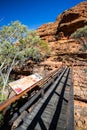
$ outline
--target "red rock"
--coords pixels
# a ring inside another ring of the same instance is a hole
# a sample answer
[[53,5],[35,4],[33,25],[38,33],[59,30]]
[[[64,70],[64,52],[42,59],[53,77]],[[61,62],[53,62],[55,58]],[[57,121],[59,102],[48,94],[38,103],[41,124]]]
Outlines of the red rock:
[[41,26],[37,29],[37,34],[44,40],[48,42],[53,42],[58,40],[58,36],[60,32],[63,32],[66,37],[69,36],[79,28],[84,26],[87,25],[87,2],[81,2],[81,3],[77,5],[72,8],[65,11],[57,17],[57,18],[55,22],[45,24]]

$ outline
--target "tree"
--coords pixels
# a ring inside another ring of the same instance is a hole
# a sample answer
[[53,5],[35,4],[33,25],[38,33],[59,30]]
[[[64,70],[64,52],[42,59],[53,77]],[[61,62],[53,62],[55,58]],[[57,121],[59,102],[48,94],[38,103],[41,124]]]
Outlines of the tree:
[[0,31],[0,42],[3,43],[5,41],[7,41],[11,43],[12,44],[18,41],[22,38],[23,38],[27,35],[28,31],[27,27],[19,22],[20,21],[14,21],[16,22],[12,22],[7,26],[3,26]]
[[2,99],[3,101],[4,93],[5,89],[8,83],[10,74],[13,68],[21,63],[25,62],[25,60],[29,60],[30,59],[36,62],[41,61],[45,55],[49,52],[49,49],[47,43],[41,40],[39,36],[37,36],[35,31],[31,31],[29,32],[26,26],[21,24],[19,21],[14,21],[16,22],[10,22],[12,23],[7,26],[3,26],[1,30],[0,31],[0,80],[2,81],[1,85],[3,86],[2,89]]
[[49,49],[48,45],[45,41],[41,40],[39,36],[37,35],[35,31],[30,31],[24,39],[20,39],[18,46],[20,46],[20,49],[25,51],[22,52],[26,51],[25,52],[25,55],[26,57],[31,59],[35,61],[39,61],[37,60],[41,61],[42,58],[43,60],[44,56],[45,56],[50,52]]
[[21,55],[20,51],[19,53],[19,48],[16,47],[8,42],[4,42],[6,43],[0,44],[0,56],[1,54],[0,59],[0,74],[2,81],[3,88],[2,89],[2,99],[0,100],[3,100],[5,88],[7,85],[9,78],[11,72],[14,67],[15,66],[19,64],[19,63],[23,61],[24,58],[23,55]]
[[5,88],[7,85],[9,78],[11,72],[15,65],[18,65],[19,62],[23,62],[24,61],[24,57],[21,53],[19,47],[16,47],[13,43],[17,41],[18,41],[26,36],[28,31],[26,27],[27,26],[22,25],[19,21],[14,21],[16,22],[10,22],[12,23],[8,26],[3,26],[1,30],[0,31],[0,78],[2,81],[2,87],[3,85],[2,92],[2,96],[1,100],[3,100]]

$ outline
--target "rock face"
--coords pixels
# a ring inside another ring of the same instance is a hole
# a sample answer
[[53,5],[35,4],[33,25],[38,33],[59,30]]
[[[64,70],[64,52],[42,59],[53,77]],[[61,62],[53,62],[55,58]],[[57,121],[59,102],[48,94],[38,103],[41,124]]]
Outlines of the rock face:
[[33,73],[33,68],[35,64],[33,61],[29,60],[24,63],[24,64],[16,66],[17,67],[14,67],[11,73],[11,77],[10,78],[12,77],[12,79],[16,80],[21,78],[25,76],[27,76]]
[[81,127],[81,130],[87,130],[87,63],[86,66],[82,67],[75,66],[73,69],[73,73],[74,85],[74,100],[75,98],[74,103],[74,108],[75,118],[75,122],[76,130],[79,130]]
[[68,34],[68,36],[75,31],[77,30],[75,29],[77,29],[84,26],[85,25],[87,25],[87,2],[83,2],[74,7],[64,12],[58,17],[57,16],[57,21],[59,21],[58,30],[58,32],[63,31],[66,37]]
[[43,39],[41,40],[46,40],[44,41],[48,42],[56,41],[56,36],[55,38],[56,35],[58,24],[59,23],[55,22],[53,23],[43,24],[42,26],[37,29],[37,34]]
[[37,34],[44,40],[48,42],[53,42],[57,40],[58,38],[58,34],[61,32],[63,32],[65,36],[69,36],[75,31],[79,28],[84,26],[87,25],[87,2],[83,2],[70,9],[65,11],[57,17],[56,21],[52,23],[45,24],[41,26],[37,29]]

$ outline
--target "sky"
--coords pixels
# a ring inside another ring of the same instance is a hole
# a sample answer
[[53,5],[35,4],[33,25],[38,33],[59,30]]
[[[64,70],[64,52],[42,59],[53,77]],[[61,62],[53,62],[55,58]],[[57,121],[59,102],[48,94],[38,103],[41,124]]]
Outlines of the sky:
[[0,0],[0,27],[4,25],[8,25],[11,21],[14,21],[19,20],[21,23],[26,25],[29,29],[30,30],[36,29],[43,24],[50,22],[54,22],[56,19],[56,17],[64,11],[72,7],[81,2],[85,1],[87,0]]

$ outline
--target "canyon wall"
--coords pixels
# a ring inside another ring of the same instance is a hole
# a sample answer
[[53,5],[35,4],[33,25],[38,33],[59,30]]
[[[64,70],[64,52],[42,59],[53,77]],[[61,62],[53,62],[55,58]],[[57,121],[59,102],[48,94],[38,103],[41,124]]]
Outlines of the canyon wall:
[[50,43],[50,42],[54,42],[58,40],[59,39],[60,39],[59,33],[62,32],[64,33],[65,37],[68,37],[79,28],[84,26],[87,25],[87,2],[83,2],[77,5],[72,8],[65,11],[57,17],[55,22],[44,24],[37,29],[37,34],[44,40]]

